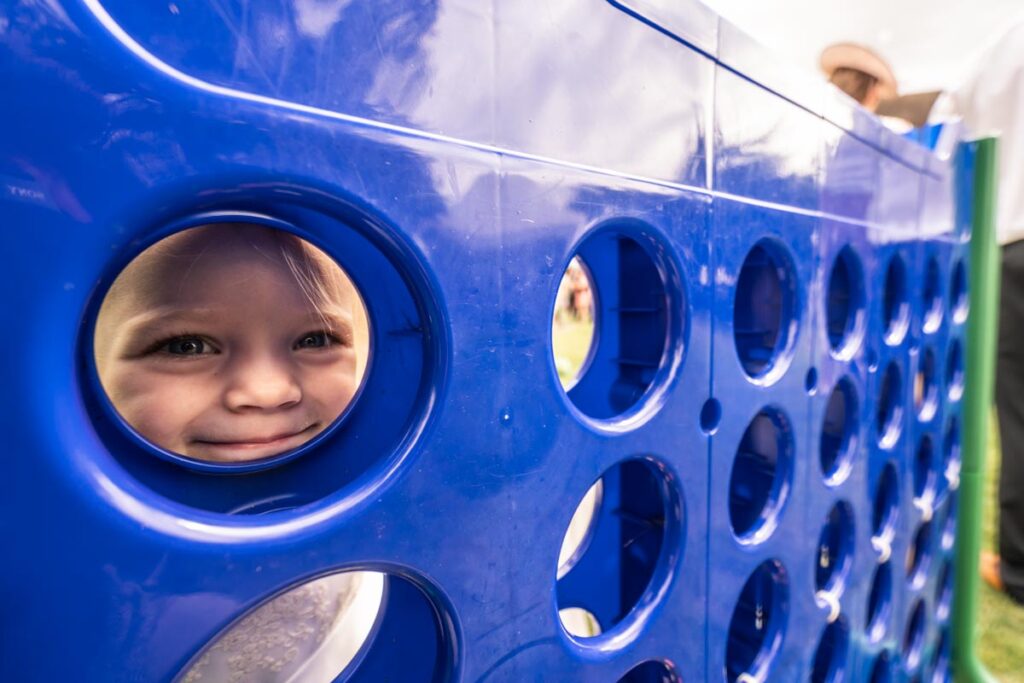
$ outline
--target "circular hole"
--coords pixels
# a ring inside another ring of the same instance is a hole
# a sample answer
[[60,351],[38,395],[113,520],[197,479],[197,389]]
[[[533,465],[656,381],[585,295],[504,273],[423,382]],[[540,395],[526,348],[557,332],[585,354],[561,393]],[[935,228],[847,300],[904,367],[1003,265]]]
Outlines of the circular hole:
[[908,670],[915,670],[921,662],[927,619],[924,600],[918,600],[913,609],[904,637],[903,651],[905,663]]
[[950,304],[953,321],[959,324],[965,322],[967,318],[969,310],[969,301],[967,285],[967,276],[965,267],[963,261],[957,261],[952,269],[950,292]]
[[957,401],[962,398],[964,390],[964,371],[962,349],[961,343],[958,339],[954,339],[951,343],[947,353],[946,377],[947,395],[951,401]]
[[891,657],[888,651],[883,651],[877,657],[871,670],[870,683],[891,683],[893,679],[893,674],[891,661]]
[[948,499],[946,506],[945,524],[944,524],[941,542],[942,548],[947,551],[951,550],[954,546],[956,538],[957,516],[957,498],[955,494],[951,494]]
[[854,542],[854,525],[852,508],[847,502],[836,502],[829,513],[820,536],[817,550],[815,580],[816,590],[840,593],[842,589],[842,583],[850,567]]
[[906,565],[907,575],[912,587],[916,589],[924,585],[927,579],[927,573],[931,558],[932,522],[925,522],[919,526],[907,551]]
[[671,666],[665,662],[654,660],[650,660],[637,665],[620,678],[618,683],[681,683],[681,679]]
[[[682,502],[666,470],[650,459],[630,459],[613,466],[591,487],[578,506],[562,542],[557,573],[557,608],[563,628],[568,635],[580,641],[597,638],[614,638],[611,632],[629,628],[628,623],[641,618],[655,606],[652,595],[670,576],[682,534]],[[616,591],[607,590],[607,586],[616,586]]]
[[559,552],[557,578],[560,579],[574,567],[586,549],[594,528],[594,522],[600,505],[603,485],[599,479],[587,492],[577,507],[570,521],[569,527],[565,535]]
[[783,247],[769,240],[761,240],[748,253],[738,275],[735,294],[733,327],[735,344],[742,367],[749,376],[756,379],[769,379],[774,370],[783,370],[780,358],[793,340],[796,327],[796,282],[792,264]]
[[740,443],[733,463],[729,488],[729,513],[734,533],[743,542],[758,542],[769,536],[775,527],[779,513],[788,493],[794,440],[790,423],[780,411],[774,408],[764,408],[756,415],[746,429]]
[[837,485],[845,479],[850,470],[856,446],[859,417],[859,412],[856,389],[849,378],[843,377],[837,384],[830,394],[825,410],[820,443],[820,461],[823,474],[828,485]]
[[597,619],[592,613],[585,609],[577,607],[561,608],[558,613],[563,628],[570,634],[578,638],[588,638],[597,636],[601,634],[603,629]]
[[906,335],[909,318],[909,307],[907,294],[906,269],[903,259],[895,253],[890,260],[886,272],[883,294],[883,323],[885,331],[884,337],[887,344],[895,346],[899,344]]
[[702,407],[700,415],[700,423],[702,431],[708,434],[714,433],[717,429],[719,425],[721,417],[721,405],[718,400],[711,398],[706,401]]
[[595,290],[590,272],[579,256],[572,258],[561,279],[557,292],[552,327],[552,349],[556,369],[563,389],[567,391],[574,386],[587,367],[594,348],[595,307],[594,302]]
[[876,425],[880,445],[885,448],[892,448],[898,440],[901,432],[903,410],[902,387],[902,380],[899,366],[894,362],[890,362],[884,372],[879,385],[876,419]]
[[937,360],[934,351],[930,348],[925,348],[924,352],[920,355],[914,379],[914,401],[918,416],[923,421],[928,421],[934,416],[937,410],[939,401],[938,374]]
[[951,642],[948,630],[943,629],[939,638],[938,643],[933,651],[932,660],[932,674],[931,683],[949,683],[953,680],[950,669]]
[[942,294],[942,277],[940,267],[936,258],[932,256],[928,260],[925,267],[923,291],[923,330],[927,333],[932,333],[938,330],[941,324],[944,306]]
[[915,498],[921,501],[930,501],[934,496],[934,467],[933,442],[930,436],[926,434],[921,437],[915,456],[913,467],[913,485]]
[[[451,629],[442,625],[439,608],[429,600],[421,588],[406,579],[373,571],[343,571],[302,583],[266,601],[223,631],[188,664],[176,680],[180,683],[202,680],[298,680],[311,683],[329,683],[335,680],[430,680],[450,668],[454,649]],[[403,657],[395,658],[393,647],[402,647]]]
[[895,465],[890,462],[885,465],[878,481],[873,500],[872,533],[876,539],[891,537],[896,520],[899,502],[897,475]]
[[575,408],[590,418],[604,420],[618,418],[643,403],[645,397],[665,384],[664,380],[682,361],[683,333],[687,312],[681,277],[668,256],[672,251],[632,224],[623,223],[593,231],[579,245],[562,278],[552,319],[555,364],[562,385]]
[[867,620],[867,636],[871,642],[878,642],[884,637],[887,630],[891,610],[893,582],[892,578],[891,561],[877,565],[872,581],[868,599]]
[[955,490],[959,484],[961,465],[961,440],[958,419],[954,416],[949,419],[943,441],[943,476],[949,488]]
[[807,372],[805,379],[805,390],[810,395],[815,395],[817,390],[818,376],[817,370],[812,367]]
[[730,622],[726,647],[726,671],[728,683],[738,683],[744,674],[757,680],[767,680],[771,662],[781,643],[788,609],[788,575],[779,561],[770,560],[760,564],[747,581],[740,594]]
[[824,628],[815,653],[811,677],[811,683],[839,683],[844,680],[846,663],[849,646],[849,627],[844,617],[840,617]]
[[250,223],[207,224],[174,233],[140,253],[117,276],[103,300],[96,321],[93,347],[98,379],[120,418],[162,458],[203,471],[251,471],[281,464],[300,452],[300,447],[331,429],[352,401],[361,382],[368,354],[369,330],[365,306],[350,278],[328,254],[289,231]]
[[947,621],[951,613],[954,586],[953,581],[953,563],[949,560],[945,560],[942,564],[938,577],[936,589],[936,616],[939,621]]
[[832,352],[837,357],[845,359],[851,356],[859,342],[859,331],[862,326],[864,301],[863,274],[859,259],[850,246],[845,246],[837,255],[829,276],[826,304],[826,329]]

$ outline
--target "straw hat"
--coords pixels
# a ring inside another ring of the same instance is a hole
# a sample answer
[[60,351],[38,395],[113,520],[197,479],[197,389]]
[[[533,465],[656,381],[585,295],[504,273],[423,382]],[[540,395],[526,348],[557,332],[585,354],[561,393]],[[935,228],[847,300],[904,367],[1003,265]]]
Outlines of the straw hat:
[[897,94],[897,86],[894,74],[887,62],[879,55],[867,47],[853,43],[843,43],[831,44],[823,50],[820,56],[820,66],[829,79],[838,68],[852,68],[863,72],[877,79],[880,99],[894,98]]

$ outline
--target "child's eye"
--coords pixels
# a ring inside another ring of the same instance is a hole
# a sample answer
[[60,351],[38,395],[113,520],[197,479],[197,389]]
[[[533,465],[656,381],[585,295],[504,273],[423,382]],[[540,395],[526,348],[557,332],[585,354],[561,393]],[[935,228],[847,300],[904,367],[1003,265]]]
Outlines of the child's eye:
[[162,343],[156,350],[167,354],[179,356],[194,356],[217,353],[213,346],[200,337],[185,336],[172,339]]
[[295,349],[302,349],[323,348],[338,343],[337,338],[330,334],[324,331],[306,333],[295,343]]

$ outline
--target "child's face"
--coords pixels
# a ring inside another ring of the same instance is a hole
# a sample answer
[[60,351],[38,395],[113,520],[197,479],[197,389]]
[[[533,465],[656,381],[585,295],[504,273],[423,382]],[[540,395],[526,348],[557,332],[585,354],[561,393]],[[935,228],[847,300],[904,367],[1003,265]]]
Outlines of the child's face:
[[343,287],[327,293],[327,305],[314,306],[297,282],[270,230],[249,226],[210,226],[177,234],[141,254],[119,277],[101,308],[96,331],[96,357],[100,380],[120,415],[143,436],[166,450],[205,461],[236,462],[260,459],[294,449],[325,429],[346,408],[357,386],[353,322],[354,295]]

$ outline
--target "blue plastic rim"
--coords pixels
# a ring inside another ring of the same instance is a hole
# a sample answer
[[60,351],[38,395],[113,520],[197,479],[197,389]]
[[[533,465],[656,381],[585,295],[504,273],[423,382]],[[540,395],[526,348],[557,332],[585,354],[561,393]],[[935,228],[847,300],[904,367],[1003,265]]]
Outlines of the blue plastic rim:
[[925,268],[922,295],[923,314],[922,329],[927,335],[936,332],[941,326],[945,307],[942,286],[942,275],[940,266],[936,257],[933,255],[928,257]]
[[942,453],[942,475],[939,480],[943,483],[942,494],[947,489],[954,489],[958,483],[961,469],[961,435],[959,421],[956,415],[952,415],[948,420],[943,440]]
[[810,679],[812,683],[839,683],[846,679],[846,664],[849,651],[850,639],[850,630],[846,617],[841,615],[836,620],[828,624],[823,630],[815,652]]
[[859,346],[863,336],[865,313],[864,277],[860,259],[852,247],[848,245],[842,248],[835,257],[829,276],[825,301],[826,309],[826,329],[832,353],[836,358],[843,360],[851,358]]
[[877,657],[871,670],[870,683],[892,683],[894,674],[892,660],[892,656],[888,650],[883,650]]
[[934,459],[934,441],[928,433],[921,435],[915,454],[912,470],[912,479],[914,496],[919,502],[930,501],[934,498],[934,489],[936,477],[935,470],[936,465]]
[[895,361],[891,361],[884,370],[879,382],[876,411],[876,431],[879,444],[884,448],[889,449],[893,448],[898,441],[902,433],[904,406],[903,380],[899,364]]
[[951,614],[953,598],[954,581],[953,583],[954,572],[953,561],[949,557],[943,560],[938,576],[936,586],[936,595],[934,603],[936,619],[940,622],[947,622]]
[[567,263],[575,256],[584,264],[594,291],[594,330],[589,353],[576,381],[566,392],[571,403],[585,416],[603,422],[625,420],[657,408],[659,399],[685,358],[687,323],[689,316],[684,280],[680,268],[653,228],[637,220],[616,220],[601,224],[590,231],[571,254]]
[[933,524],[930,520],[919,525],[908,548],[906,565],[908,582],[913,589],[920,589],[927,580],[933,553],[932,543],[933,539]]
[[827,516],[819,538],[815,561],[815,590],[831,593],[838,597],[843,591],[846,578],[852,564],[855,541],[853,508],[848,502],[839,501],[832,507]]
[[910,314],[906,265],[899,253],[894,253],[891,257],[887,266],[883,288],[882,307],[884,337],[885,343],[891,346],[897,346],[902,342],[908,330]]
[[913,606],[904,637],[903,644],[904,662],[907,669],[912,672],[921,664],[927,624],[926,602],[920,598]]
[[619,679],[619,683],[682,683],[682,680],[672,666],[668,663],[655,660],[651,660],[637,665],[628,671],[624,676]]
[[871,582],[868,596],[866,624],[866,633],[870,642],[876,643],[881,641],[888,631],[893,599],[893,587],[892,564],[890,560],[877,565]]
[[844,376],[839,380],[829,396],[825,409],[819,447],[819,457],[822,475],[829,486],[839,486],[847,477],[852,467],[854,453],[857,449],[858,435],[860,431],[858,398],[855,386],[850,378]]
[[781,375],[788,363],[791,349],[796,337],[798,318],[797,314],[798,294],[795,272],[791,257],[785,247],[774,239],[765,238],[756,243],[748,253],[739,271],[734,297],[733,324],[734,341],[741,365],[748,376],[756,381],[769,383]]
[[789,602],[789,581],[787,572],[778,560],[768,560],[759,565],[750,576],[741,591],[733,612],[727,636],[725,670],[728,683],[737,683],[743,674],[747,674],[757,680],[766,680],[774,657],[782,642],[788,618]]
[[872,523],[872,534],[875,539],[890,539],[894,533],[899,507],[899,491],[896,466],[891,460],[883,468],[872,497],[873,504]]
[[778,522],[778,518],[787,499],[791,481],[794,438],[789,420],[779,408],[767,407],[758,412],[748,425],[739,444],[732,467],[729,486],[729,514],[734,534],[743,543],[759,543],[772,534]]
[[914,398],[918,419],[923,422],[929,421],[936,415],[939,405],[939,363],[934,349],[927,345],[919,355],[916,375],[914,379]]
[[969,304],[967,274],[965,265],[963,261],[959,259],[952,268],[949,300],[951,316],[955,323],[960,324],[966,321],[968,314]]
[[950,343],[947,353],[946,374],[945,379],[948,399],[952,402],[957,402],[962,398],[964,390],[964,361],[962,347],[961,343],[959,339],[953,339]]

